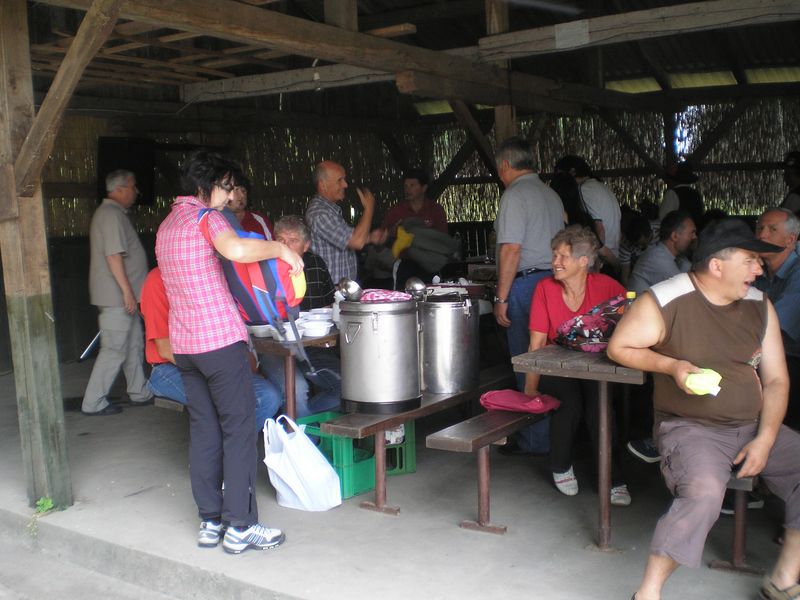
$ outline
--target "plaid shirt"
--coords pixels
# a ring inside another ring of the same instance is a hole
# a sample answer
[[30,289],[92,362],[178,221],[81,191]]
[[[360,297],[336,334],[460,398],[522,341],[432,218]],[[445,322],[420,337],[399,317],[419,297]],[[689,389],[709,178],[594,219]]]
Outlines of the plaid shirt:
[[305,219],[311,231],[311,250],[322,258],[328,267],[332,280],[337,282],[343,277],[356,280],[357,274],[357,261],[355,252],[347,247],[354,229],[346,223],[342,215],[341,207],[337,204],[324,199],[321,195],[315,195],[310,201],[306,212]]
[[331,306],[334,299],[334,286],[324,260],[312,252],[308,251],[303,254],[304,270],[307,286],[307,290],[301,305],[301,310],[307,311],[316,308]]
[[[199,211],[207,207],[195,197],[185,196],[176,198],[170,213],[159,227],[156,239],[156,254],[170,306],[169,317],[170,342],[175,354],[196,354],[219,349],[237,342],[250,340],[247,331],[231,294],[214,247],[207,242],[197,224]],[[219,211],[211,211],[208,215],[208,229],[211,239],[231,228],[224,216]]]

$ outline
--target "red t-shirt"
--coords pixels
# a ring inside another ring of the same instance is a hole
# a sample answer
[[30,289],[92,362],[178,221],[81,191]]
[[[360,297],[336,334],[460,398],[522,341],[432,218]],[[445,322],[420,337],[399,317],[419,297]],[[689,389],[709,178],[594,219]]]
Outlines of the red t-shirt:
[[160,356],[156,347],[154,340],[163,338],[169,339],[168,317],[169,311],[169,306],[163,281],[158,266],[148,273],[144,281],[141,295],[140,306],[145,325],[145,352],[147,362],[152,365],[169,362]]
[[273,226],[268,217],[262,214],[250,210],[246,210],[245,215],[240,223],[241,227],[246,231],[259,234],[264,236],[266,240],[274,240],[274,231]]
[[534,331],[547,333],[547,343],[552,344],[556,336],[556,329],[562,323],[574,317],[585,313],[595,306],[626,291],[622,285],[611,277],[597,273],[588,273],[584,301],[577,311],[571,311],[564,302],[562,295],[562,287],[552,276],[539,281],[534,292],[529,321],[529,329]]
[[407,218],[417,218],[423,220],[426,226],[433,228],[443,233],[448,234],[448,229],[445,211],[441,205],[430,200],[426,200],[419,212],[414,212],[411,208],[408,202],[402,202],[391,207],[384,218],[383,227],[388,229],[400,221]]

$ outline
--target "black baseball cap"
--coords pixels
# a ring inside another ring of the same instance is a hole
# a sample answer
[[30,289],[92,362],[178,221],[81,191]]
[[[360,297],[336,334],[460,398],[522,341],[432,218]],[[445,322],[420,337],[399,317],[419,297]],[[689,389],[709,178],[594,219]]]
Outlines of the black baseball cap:
[[718,252],[727,248],[737,248],[762,253],[782,252],[784,248],[757,239],[748,225],[740,219],[732,217],[726,217],[712,222],[703,229],[699,236],[693,259],[695,263],[699,262]]

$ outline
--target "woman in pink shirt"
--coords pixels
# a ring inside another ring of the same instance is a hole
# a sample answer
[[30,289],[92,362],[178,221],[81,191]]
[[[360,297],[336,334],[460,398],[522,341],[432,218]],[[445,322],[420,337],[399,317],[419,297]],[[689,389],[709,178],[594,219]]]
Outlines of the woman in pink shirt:
[[[564,322],[587,312],[596,305],[617,295],[625,293],[625,289],[615,280],[603,274],[590,272],[596,261],[599,243],[595,234],[588,228],[574,224],[557,233],[551,242],[553,276],[540,280],[534,292],[529,321],[531,352],[554,342],[557,327]],[[550,450],[549,459],[554,482],[559,491],[569,496],[578,494],[578,483],[573,470],[572,449],[576,432],[583,413],[595,449],[598,441],[598,388],[596,382],[592,381],[526,374],[525,394],[533,396],[540,392],[549,394],[561,400],[561,406],[550,418]],[[629,492],[621,477],[617,462],[612,460],[612,480],[611,503],[620,506],[627,506],[631,500]]]
[[[285,539],[282,531],[259,524],[255,494],[257,458],[255,418],[255,401],[248,359],[248,333],[229,290],[217,253],[231,260],[251,262],[278,257],[290,263],[293,273],[301,271],[304,264],[299,256],[280,243],[239,237],[219,211],[224,207],[234,186],[231,175],[238,167],[218,154],[201,150],[192,154],[182,166],[180,183],[186,192],[193,194],[176,198],[169,214],[159,227],[156,240],[156,254],[170,306],[169,319],[170,342],[186,393],[190,418],[190,481],[201,520],[197,544],[202,547],[215,547],[222,540],[225,551],[237,554],[249,548],[265,549],[277,546]],[[206,215],[210,244],[197,224],[202,210],[212,208]]]

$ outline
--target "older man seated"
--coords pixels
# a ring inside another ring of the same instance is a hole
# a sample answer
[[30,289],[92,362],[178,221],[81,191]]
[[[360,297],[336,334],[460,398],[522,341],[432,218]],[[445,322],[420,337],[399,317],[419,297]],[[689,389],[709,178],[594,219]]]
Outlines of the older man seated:
[[[308,365],[298,358],[295,382],[296,398],[296,415],[302,417],[339,408],[341,397],[340,361],[335,349],[307,347],[306,352],[316,372],[311,373]],[[288,215],[279,219],[275,225],[275,238],[303,257],[307,287],[307,292],[301,304],[303,310],[328,306],[333,303],[334,287],[325,262],[321,257],[310,251],[310,231],[303,219],[296,215]],[[278,356],[263,354],[259,356],[261,372],[285,395],[284,358]],[[311,384],[316,388],[316,393],[311,395]]]
[[[608,355],[622,365],[654,372],[655,440],[662,456],[661,467],[666,484],[674,496],[670,509],[658,520],[644,576],[633,600],[660,600],[664,584],[679,565],[699,567],[707,534],[719,516],[727,482],[734,467],[739,478],[760,475],[772,492],[786,502],[785,542],[774,570],[764,579],[759,597],[768,600],[800,598],[800,435],[780,423],[786,411],[789,381],[778,319],[771,302],[751,285],[762,272],[759,253],[778,252],[783,248],[756,239],[745,223],[732,217],[710,223],[700,234],[690,273],[681,274],[653,286],[636,301],[622,319],[610,341]],[[689,376],[702,373],[701,368],[711,369],[722,376],[718,393],[704,393]]]

